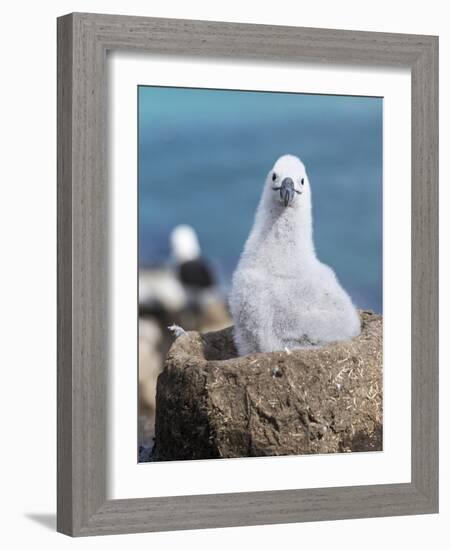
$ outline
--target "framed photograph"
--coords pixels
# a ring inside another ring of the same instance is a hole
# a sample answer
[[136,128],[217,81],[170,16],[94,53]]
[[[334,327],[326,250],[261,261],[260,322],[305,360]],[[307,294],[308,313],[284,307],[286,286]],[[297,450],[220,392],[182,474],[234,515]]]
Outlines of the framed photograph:
[[58,531],[74,536],[434,513],[438,512],[438,37],[90,14],[72,14],[58,18]]

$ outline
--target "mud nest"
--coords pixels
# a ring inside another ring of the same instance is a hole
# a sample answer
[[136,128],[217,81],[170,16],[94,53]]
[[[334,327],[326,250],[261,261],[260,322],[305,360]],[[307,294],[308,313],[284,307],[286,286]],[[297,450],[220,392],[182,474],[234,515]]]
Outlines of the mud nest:
[[190,332],[176,339],[168,354],[163,371],[158,378],[156,404],[156,443],[152,460],[180,460],[309,454],[382,450],[382,317],[367,311],[361,311],[362,333],[350,341],[334,343],[321,347],[284,352],[260,353],[238,358],[232,337],[232,327],[223,330],[202,335],[196,332]]

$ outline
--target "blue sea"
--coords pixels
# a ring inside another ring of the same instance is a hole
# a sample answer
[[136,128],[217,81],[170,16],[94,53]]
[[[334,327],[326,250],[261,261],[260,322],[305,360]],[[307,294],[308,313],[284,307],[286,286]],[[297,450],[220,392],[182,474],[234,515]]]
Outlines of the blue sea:
[[141,267],[166,263],[170,255],[169,237],[172,229],[181,222],[191,225],[198,234],[203,254],[215,268],[224,292],[229,288],[230,280],[251,227],[266,175],[276,159],[285,152],[299,156],[305,164],[312,188],[315,245],[318,257],[334,269],[339,279],[358,307],[382,312],[382,98],[262,92],[196,89],[140,86],[138,90],[139,190],[139,259]]

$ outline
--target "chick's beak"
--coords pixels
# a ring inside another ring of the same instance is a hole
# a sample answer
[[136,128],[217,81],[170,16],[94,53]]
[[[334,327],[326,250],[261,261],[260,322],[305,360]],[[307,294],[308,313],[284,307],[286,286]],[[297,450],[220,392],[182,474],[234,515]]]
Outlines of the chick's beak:
[[289,177],[285,177],[281,183],[280,192],[280,197],[285,207],[289,206],[292,202],[294,198],[295,194],[294,181]]

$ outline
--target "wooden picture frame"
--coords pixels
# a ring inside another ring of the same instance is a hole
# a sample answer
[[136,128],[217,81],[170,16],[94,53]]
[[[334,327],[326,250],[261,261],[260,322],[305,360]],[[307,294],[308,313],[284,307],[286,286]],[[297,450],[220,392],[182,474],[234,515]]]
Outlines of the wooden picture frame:
[[[368,517],[434,513],[438,511],[438,37],[380,33],[74,13],[58,18],[58,485],[57,530],[75,536],[282,523]],[[106,148],[106,51],[124,49],[157,54],[228,57],[280,61],[400,66],[411,68],[412,98],[412,304],[411,483],[119,500],[107,500],[106,441],[106,393],[108,325],[108,190]]]

